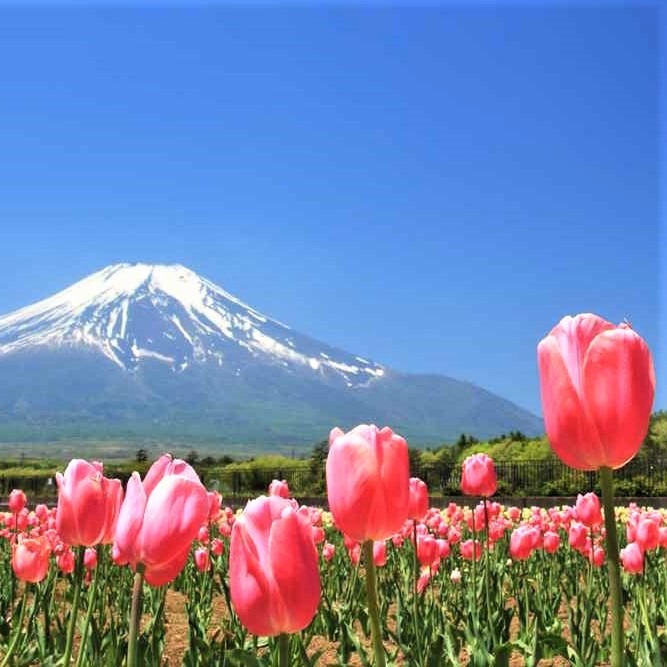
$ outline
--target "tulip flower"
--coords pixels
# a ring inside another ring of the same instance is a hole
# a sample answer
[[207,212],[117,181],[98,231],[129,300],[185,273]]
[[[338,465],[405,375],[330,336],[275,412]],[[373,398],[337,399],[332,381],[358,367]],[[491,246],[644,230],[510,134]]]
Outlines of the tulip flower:
[[[547,436],[554,451],[566,465],[583,470],[598,470],[603,499],[611,612],[611,666],[619,667],[623,664],[624,643],[619,554],[615,516],[612,471],[623,466],[635,456],[647,432],[655,391],[655,373],[650,351],[644,340],[626,324],[616,326],[594,314],[583,314],[573,317],[565,316],[537,346],[541,395]],[[593,561],[598,554],[593,547]]]
[[56,561],[57,565],[60,571],[64,574],[72,574],[75,569],[75,558],[73,553],[71,549],[68,547],[56,556]]
[[22,490],[18,489],[13,489],[10,493],[8,497],[8,506],[11,513],[17,514],[23,510],[26,505],[27,501],[26,494]]
[[636,542],[632,542],[620,551],[620,557],[624,568],[628,573],[638,574],[643,572],[644,566],[644,552]]
[[482,555],[482,546],[478,540],[469,539],[460,543],[460,552],[462,557],[466,560],[479,560]]
[[214,538],[211,542],[211,553],[216,556],[221,556],[224,551],[224,542],[218,538]]
[[423,566],[430,566],[439,556],[439,549],[435,538],[432,535],[428,534],[418,538],[416,547],[418,562]]
[[335,554],[335,545],[328,542],[324,542],[322,549],[322,557],[326,562],[330,562],[333,558]]
[[208,521],[211,522],[215,521],[219,517],[221,506],[222,500],[222,496],[219,492],[215,491],[208,491],[207,494],[209,501],[209,508]]
[[200,547],[195,550],[194,555],[194,559],[195,565],[200,572],[204,572],[208,571],[210,564],[210,559],[209,550],[204,547]]
[[286,480],[281,480],[273,479],[269,486],[269,495],[273,495],[278,496],[284,498],[290,498],[290,492],[288,484]]
[[557,532],[551,531],[546,531],[543,536],[543,547],[545,552],[552,554],[556,552],[560,546],[561,542],[560,536]]
[[262,496],[249,502],[234,524],[231,536],[229,578],[232,603],[243,625],[254,635],[273,636],[296,632],[306,627],[315,615],[320,599],[321,589],[317,552],[313,541],[310,521],[304,514],[297,510],[294,503],[279,496]]
[[142,563],[147,583],[154,586],[166,584],[178,575],[186,563],[191,544],[198,534],[200,526],[208,519],[209,501],[206,490],[193,468],[184,461],[164,455],[151,466],[142,483],[139,473],[134,472],[128,481],[126,495],[119,513],[113,549],[114,559],[117,564],[129,563],[133,569]]
[[374,542],[373,547],[373,560],[376,567],[382,567],[386,565],[387,557],[386,542],[383,540]]
[[330,447],[326,465],[327,491],[329,506],[338,528],[359,542],[383,540],[388,539],[399,530],[408,516],[409,504],[409,470],[408,449],[406,441],[387,427],[380,430],[374,425],[361,425],[346,433],[338,428],[333,429],[329,437]]
[[641,517],[637,526],[635,539],[637,543],[645,552],[656,548],[659,546],[659,525],[653,518],[647,517]]
[[20,537],[13,550],[11,564],[14,572],[19,579],[26,582],[36,583],[42,581],[48,572],[49,566],[49,557],[51,550],[49,542],[46,536],[41,536],[34,538],[30,538]]
[[575,506],[576,516],[579,521],[590,528],[594,528],[602,524],[603,520],[599,498],[596,494],[591,492],[584,495],[578,494]]
[[85,548],[84,557],[84,565],[87,570],[92,570],[97,566],[98,558],[96,549],[92,547]]
[[582,314],[575,317],[565,316],[537,346],[541,393],[546,431],[554,452],[568,465],[579,470],[596,470],[602,467],[620,468],[635,456],[648,430],[655,389],[655,374],[650,351],[643,339],[626,324],[617,326],[593,314]]
[[79,459],[74,459],[69,462],[64,474],[56,473],[56,479],[58,490],[58,503],[56,517],[56,528],[63,542],[70,545],[94,546],[100,543],[107,543],[112,541],[123,495],[122,483],[117,479],[108,479],[104,477],[102,464],[98,462],[89,462]]
[[416,521],[422,521],[427,513],[429,504],[428,489],[426,483],[418,478],[414,477],[409,479],[409,502],[408,517]]
[[540,531],[536,527],[524,524],[515,529],[512,533],[510,539],[510,554],[514,560],[524,560],[528,558],[539,543],[540,535]]
[[497,488],[497,479],[493,460],[486,454],[480,453],[469,456],[465,459],[462,465],[461,486],[462,492],[466,495],[489,497],[495,493]]

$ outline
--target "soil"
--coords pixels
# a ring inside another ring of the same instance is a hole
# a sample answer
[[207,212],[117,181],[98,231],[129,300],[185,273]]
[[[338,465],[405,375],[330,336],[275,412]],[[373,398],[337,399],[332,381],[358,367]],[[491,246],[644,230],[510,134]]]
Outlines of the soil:
[[[188,626],[185,608],[185,596],[170,589],[167,593],[166,604],[166,625],[165,648],[163,656],[163,667],[180,667],[188,644]],[[323,637],[315,637],[311,643],[310,648],[313,652],[324,649],[324,652],[318,663],[318,667],[362,667],[362,661],[355,657],[345,666],[341,666],[337,658],[336,645]],[[568,667],[571,663],[565,658],[543,659],[538,663],[538,667]],[[514,655],[510,660],[510,667],[524,667],[526,661],[519,655]],[[460,666],[465,667],[468,663],[467,656],[463,652],[460,657]],[[394,664],[407,666],[407,663],[400,659]],[[213,611],[215,612],[224,613],[223,609]],[[604,664],[597,667],[606,667]]]

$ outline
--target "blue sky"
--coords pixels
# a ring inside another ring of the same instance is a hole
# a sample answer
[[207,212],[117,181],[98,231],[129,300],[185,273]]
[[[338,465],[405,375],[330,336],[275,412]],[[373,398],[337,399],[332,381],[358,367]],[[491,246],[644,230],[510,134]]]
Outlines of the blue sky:
[[666,276],[659,254],[667,239],[660,226],[659,147],[660,44],[659,9],[652,3],[455,5],[357,4],[254,6],[214,5],[187,8],[149,2],[101,7],[0,5],[0,119],[3,129],[0,211],[2,223],[0,312],[7,312],[43,297],[108,264],[123,261],[178,262],[198,271],[260,310],[322,340],[405,371],[442,373],[478,384],[540,413],[535,345],[563,315],[592,310],[615,322],[628,318],[653,349],[659,369],[657,407],[667,408],[667,392],[663,384]]

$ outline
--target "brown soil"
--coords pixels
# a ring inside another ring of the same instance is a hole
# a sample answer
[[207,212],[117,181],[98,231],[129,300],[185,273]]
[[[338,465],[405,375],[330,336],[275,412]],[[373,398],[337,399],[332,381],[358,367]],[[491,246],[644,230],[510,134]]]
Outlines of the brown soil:
[[[188,642],[188,630],[187,617],[185,611],[185,596],[170,589],[167,593],[166,606],[166,627],[165,648],[163,658],[163,667],[180,667]],[[326,649],[318,663],[318,667],[362,667],[362,662],[355,655],[347,666],[341,666],[337,657],[336,644],[327,640],[323,637],[315,637],[311,643],[310,648],[311,652]],[[568,667],[571,663],[565,658],[543,659],[538,663],[538,667]],[[521,655],[514,655],[510,661],[510,667],[523,667],[526,663]],[[465,667],[468,663],[467,656],[463,652],[460,656],[460,666]],[[224,608],[214,610],[214,617],[220,618],[220,614],[224,614]],[[399,658],[395,664],[407,666],[407,662]],[[602,665],[598,667],[606,667]]]

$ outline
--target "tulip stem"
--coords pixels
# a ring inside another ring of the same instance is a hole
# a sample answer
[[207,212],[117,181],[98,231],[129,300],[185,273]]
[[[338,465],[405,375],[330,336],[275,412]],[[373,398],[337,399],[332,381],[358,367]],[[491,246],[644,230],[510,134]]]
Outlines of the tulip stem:
[[611,667],[622,667],[624,663],[623,652],[623,609],[621,599],[621,587],[619,553],[614,501],[613,472],[610,467],[600,467],[599,472],[599,478],[602,492],[606,537],[609,588],[611,604],[611,637],[612,641],[611,658]]
[[278,637],[279,653],[279,667],[289,667],[289,648],[290,638],[289,634],[285,633],[281,633]]
[[417,522],[413,518],[413,564],[414,568],[413,585],[413,618],[414,624],[415,640],[419,663],[420,665],[423,658],[420,644],[419,619],[419,605],[418,582],[420,574],[420,564],[418,558],[418,547]]
[[137,667],[137,655],[139,628],[142,610],[142,601],[144,574],[145,568],[142,563],[137,563],[133,585],[132,600],[128,644],[127,667]]
[[366,570],[366,583],[368,610],[371,624],[371,631],[375,657],[375,663],[376,667],[386,667],[384,647],[382,641],[377,594],[377,587],[375,566],[373,558],[373,540],[366,540],[362,546],[364,559],[364,563]]
[[483,500],[485,522],[486,534],[486,549],[484,555],[484,582],[487,613],[487,627],[491,634],[493,648],[495,649],[497,644],[496,627],[493,621],[492,609],[490,595],[490,585],[491,581],[490,570],[490,546],[489,519],[487,501],[485,496]]
[[63,663],[64,667],[69,667],[72,651],[80,598],[81,585],[84,562],[84,548],[79,546],[76,557],[73,581],[74,589],[74,593],[67,634]]
[[89,627],[96,599],[99,579],[98,574],[100,566],[99,561],[98,561],[95,567],[92,584],[88,596],[88,604],[83,627],[81,631],[81,640],[79,649],[79,653],[77,658],[76,667],[80,667],[84,664],[83,659],[87,652],[86,649],[86,644]]
[[[26,582],[23,596],[21,602],[21,606],[18,621],[14,629],[14,634],[12,638],[11,643],[0,667],[5,667],[8,665],[16,647],[19,639],[24,636],[23,624],[24,620],[29,584]],[[12,625],[14,620],[12,617]]]

